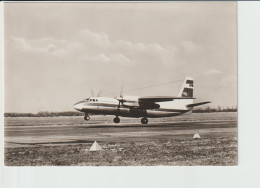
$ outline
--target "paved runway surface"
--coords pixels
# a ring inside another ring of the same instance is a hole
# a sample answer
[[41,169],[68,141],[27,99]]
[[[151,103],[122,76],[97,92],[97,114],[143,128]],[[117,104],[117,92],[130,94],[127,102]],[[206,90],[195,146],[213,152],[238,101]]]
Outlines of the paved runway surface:
[[69,124],[59,125],[50,125],[38,126],[40,125],[32,126],[5,126],[5,147],[22,147],[33,146],[37,147],[55,145],[84,144],[89,144],[96,140],[97,141],[102,143],[113,142],[117,143],[124,142],[131,142],[164,139],[191,139],[196,131],[199,133],[202,138],[230,136],[235,137],[237,136],[237,120],[212,120],[206,121],[202,121],[158,122],[149,123],[148,125],[141,125],[140,123],[132,122],[125,122],[118,124],[96,123],[98,124],[77,124],[73,125]]

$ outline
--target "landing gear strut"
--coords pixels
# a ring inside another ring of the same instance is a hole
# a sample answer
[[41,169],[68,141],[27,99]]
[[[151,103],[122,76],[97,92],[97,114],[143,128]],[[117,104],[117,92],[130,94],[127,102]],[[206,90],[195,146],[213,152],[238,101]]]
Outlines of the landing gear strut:
[[85,114],[84,119],[85,120],[87,121],[91,119],[90,118],[87,114]]
[[119,123],[120,121],[119,117],[118,116],[114,118],[113,121],[115,123]]
[[145,117],[141,119],[141,123],[143,124],[147,124],[148,123],[148,119]]

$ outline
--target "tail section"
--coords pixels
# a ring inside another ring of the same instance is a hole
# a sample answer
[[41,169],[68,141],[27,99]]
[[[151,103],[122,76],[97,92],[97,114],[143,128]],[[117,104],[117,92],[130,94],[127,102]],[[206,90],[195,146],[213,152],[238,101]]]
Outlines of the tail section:
[[179,93],[178,97],[186,97],[193,98],[193,93],[194,83],[194,79],[189,77],[186,77],[186,78]]

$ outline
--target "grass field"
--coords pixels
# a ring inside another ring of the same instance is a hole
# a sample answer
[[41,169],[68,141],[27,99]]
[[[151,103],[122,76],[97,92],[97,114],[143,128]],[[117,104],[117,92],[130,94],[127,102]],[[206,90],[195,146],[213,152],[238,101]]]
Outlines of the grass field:
[[193,140],[194,139],[186,140],[166,140],[143,142],[121,143],[111,143],[103,145],[104,150],[100,151],[88,151],[91,145],[84,145],[52,146],[48,146],[39,148],[35,147],[17,148],[7,148],[5,151],[5,165],[10,166],[42,166],[46,165],[51,166],[130,166],[141,166],[143,165],[148,166],[153,165],[186,166],[193,165],[191,166],[202,165],[225,165],[223,166],[237,165],[237,138],[218,137],[216,138]]

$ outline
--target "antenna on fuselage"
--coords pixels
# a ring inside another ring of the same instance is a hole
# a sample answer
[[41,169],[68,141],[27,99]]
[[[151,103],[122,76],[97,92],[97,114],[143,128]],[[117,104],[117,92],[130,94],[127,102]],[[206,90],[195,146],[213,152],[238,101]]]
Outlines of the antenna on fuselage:
[[[183,79],[179,79],[181,80],[176,80],[168,82],[161,83],[148,85],[148,86],[137,88],[126,90],[124,90],[125,93],[128,92],[136,91],[149,88],[155,87],[159,86],[166,85],[174,83],[180,82],[182,81],[183,83]],[[115,96],[115,92],[113,92],[106,94],[107,96],[112,95],[113,95],[114,98],[116,98]],[[123,90],[122,87],[121,86],[120,95],[120,97]]]
[[178,80],[162,83],[158,84],[154,84],[143,87],[133,89],[127,90],[125,91],[128,92],[136,91],[140,90],[150,88],[159,86],[166,85],[173,83],[177,83],[178,82],[183,81],[183,79],[179,80]]

